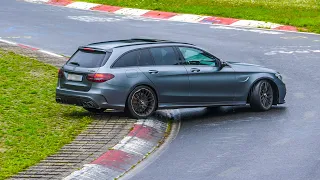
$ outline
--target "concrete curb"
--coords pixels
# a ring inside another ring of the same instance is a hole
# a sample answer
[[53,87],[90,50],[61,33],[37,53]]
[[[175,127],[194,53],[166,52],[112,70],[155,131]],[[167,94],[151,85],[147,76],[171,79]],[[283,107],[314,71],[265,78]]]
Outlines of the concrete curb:
[[83,180],[87,179],[96,180],[113,179],[118,178],[130,170],[141,161],[146,158],[149,154],[155,150],[164,138],[167,128],[167,123],[155,119],[149,120],[139,120],[135,123],[133,128],[127,136],[111,149],[89,164],[84,165],[82,169],[74,172],[68,176],[63,179],[66,180]]
[[237,27],[261,28],[265,28],[269,29],[286,31],[297,32],[298,30],[296,27],[284,25],[268,22],[252,20],[243,20],[231,18],[215,17],[211,16],[207,16],[188,14],[181,14],[169,12],[156,11],[152,10],[137,9],[133,8],[125,8],[116,6],[112,6],[99,4],[82,2],[74,2],[70,0],[23,0],[27,2],[46,4],[60,6],[64,6],[70,8],[86,10],[90,10],[99,11],[130,16],[138,16],[165,20],[181,22],[197,23],[206,24],[212,24],[225,25]]

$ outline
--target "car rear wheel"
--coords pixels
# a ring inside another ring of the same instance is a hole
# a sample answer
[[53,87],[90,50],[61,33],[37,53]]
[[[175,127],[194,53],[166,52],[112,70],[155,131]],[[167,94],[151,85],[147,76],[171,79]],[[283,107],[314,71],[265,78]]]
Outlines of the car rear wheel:
[[84,109],[92,113],[101,113],[105,111],[107,109],[103,108],[98,109],[94,108],[90,108],[84,107]]
[[134,118],[140,119],[144,119],[151,115],[156,109],[157,105],[157,101],[155,92],[150,88],[146,86],[139,86],[134,89],[130,94],[127,100],[127,105],[126,109],[130,116]]
[[271,85],[268,81],[264,80],[262,80],[257,83],[254,86],[251,91],[250,100],[250,106],[254,109],[260,111],[265,111],[269,110],[272,106],[273,102],[273,90]]

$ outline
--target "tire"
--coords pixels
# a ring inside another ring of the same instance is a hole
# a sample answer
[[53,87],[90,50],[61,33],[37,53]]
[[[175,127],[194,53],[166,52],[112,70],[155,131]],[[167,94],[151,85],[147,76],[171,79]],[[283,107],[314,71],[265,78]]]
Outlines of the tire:
[[129,95],[126,104],[126,111],[128,114],[130,116],[137,119],[144,119],[148,117],[153,114],[157,107],[157,98],[155,92],[150,88],[146,86],[137,86]]
[[265,111],[269,110],[272,106],[273,102],[273,90],[271,85],[268,81],[264,80],[261,80],[253,86],[253,87],[250,94],[250,105],[252,109],[259,111]]
[[206,107],[208,111],[219,111],[221,107],[222,106],[210,106]]
[[98,109],[94,108],[89,108],[83,107],[84,109],[92,113],[102,113],[107,109],[103,108]]

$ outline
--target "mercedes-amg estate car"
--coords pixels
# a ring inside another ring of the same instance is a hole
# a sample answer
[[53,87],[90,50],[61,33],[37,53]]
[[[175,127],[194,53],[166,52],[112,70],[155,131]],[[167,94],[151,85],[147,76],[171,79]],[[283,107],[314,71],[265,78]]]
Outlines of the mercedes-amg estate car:
[[224,62],[206,51],[192,44],[162,40],[144,39],[129,39],[94,43],[80,47],[59,71],[56,93],[56,102],[65,104],[78,105],[91,112],[102,112],[108,108],[126,111],[135,118],[145,118],[152,114],[156,109],[195,107],[209,107],[241,105],[250,104],[253,109],[264,111],[268,110],[274,105],[285,103],[286,88],[281,75],[276,71],[256,65],[236,62]]

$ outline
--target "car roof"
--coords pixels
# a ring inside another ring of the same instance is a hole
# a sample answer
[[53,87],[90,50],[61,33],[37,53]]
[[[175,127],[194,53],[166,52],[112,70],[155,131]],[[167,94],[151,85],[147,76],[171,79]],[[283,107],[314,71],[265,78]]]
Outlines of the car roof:
[[99,49],[108,50],[115,48],[133,46],[138,46],[160,44],[185,44],[192,45],[194,44],[180,42],[176,42],[167,40],[151,39],[142,39],[137,38],[133,39],[117,40],[112,41],[108,41],[93,43],[89,44],[85,46],[82,46],[83,49],[83,47]]

